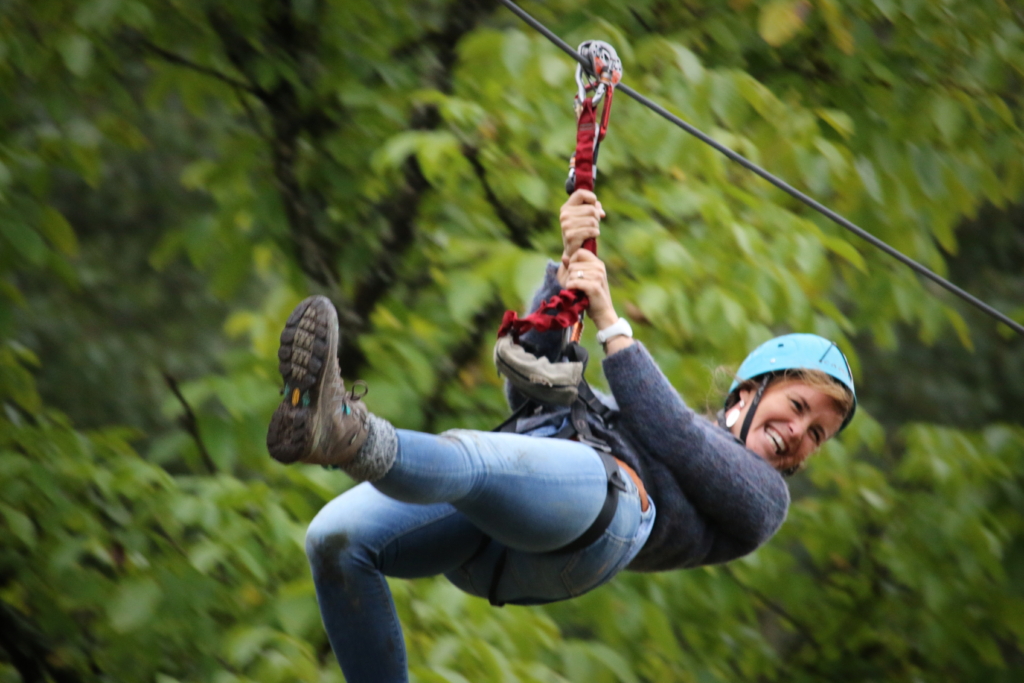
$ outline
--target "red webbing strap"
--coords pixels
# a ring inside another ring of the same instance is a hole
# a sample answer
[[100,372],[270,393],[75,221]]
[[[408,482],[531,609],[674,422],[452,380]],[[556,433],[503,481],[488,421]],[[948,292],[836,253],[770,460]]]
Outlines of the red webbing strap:
[[[521,319],[515,311],[506,311],[497,335],[500,338],[511,331],[517,340],[520,335],[532,330],[540,332],[564,329],[574,326],[580,319],[582,313],[589,304],[588,298],[580,290],[564,290],[543,302],[536,311]],[[602,131],[598,130],[596,110],[591,97],[587,97],[582,104],[577,129],[577,142],[575,154],[575,189],[594,190],[594,153],[598,136]],[[596,241],[592,238],[584,242],[583,247],[596,254]],[[604,127],[607,125],[607,106],[606,102]]]
[[582,104],[577,129],[577,142],[575,154],[575,189],[593,191],[594,187],[594,160],[595,138],[598,134],[596,122],[596,111],[591,97],[587,97]]
[[[597,126],[596,111],[592,97],[586,97],[581,105],[577,129],[577,145],[575,153],[575,190],[583,190],[593,191],[595,184],[594,170],[595,152],[598,143],[606,131],[609,102],[606,101],[601,130]],[[580,313],[568,326],[572,326],[572,341],[578,342],[582,333],[582,318]],[[588,238],[581,247],[597,255],[597,243],[595,238]],[[590,304],[588,298],[580,292],[576,291],[582,299],[581,312]],[[606,93],[610,96],[612,88]]]
[[[607,126],[607,116],[600,131],[597,127],[596,109],[593,103],[593,98],[589,97],[584,100],[578,121],[577,136],[577,145],[575,153],[575,189],[593,191],[595,186],[594,169],[594,152],[596,148],[596,143],[602,138]],[[590,238],[584,241],[582,247],[597,255],[597,244],[595,238]],[[609,111],[606,103],[605,114]]]
[[515,340],[518,336],[531,330],[543,332],[568,328],[576,323],[589,302],[586,296],[578,290],[563,290],[541,304],[535,312],[521,319],[515,311],[509,310],[505,312],[497,336],[501,338],[511,331]]

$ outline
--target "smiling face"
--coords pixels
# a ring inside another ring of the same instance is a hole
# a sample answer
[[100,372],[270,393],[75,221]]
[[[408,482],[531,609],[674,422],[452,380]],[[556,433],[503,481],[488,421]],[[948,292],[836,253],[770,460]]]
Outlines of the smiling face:
[[[746,446],[759,455],[780,472],[800,465],[822,444],[837,433],[845,417],[838,409],[832,397],[798,379],[784,379],[773,383],[766,389],[756,410],[747,437]],[[739,389],[739,396],[745,404],[731,430],[737,438],[756,391],[751,389]]]

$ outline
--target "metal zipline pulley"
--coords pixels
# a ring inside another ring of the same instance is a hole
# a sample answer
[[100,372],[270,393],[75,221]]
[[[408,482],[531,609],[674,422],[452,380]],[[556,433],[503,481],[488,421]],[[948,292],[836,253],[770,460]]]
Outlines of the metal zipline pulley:
[[[577,147],[570,159],[569,173],[566,183],[566,190],[569,195],[577,189],[593,190],[597,174],[597,156],[600,143],[604,138],[607,130],[615,87],[622,79],[622,64],[614,48],[604,41],[593,40],[582,42],[577,51],[591,62],[591,71],[587,71],[581,63],[577,64],[575,74],[577,90],[574,100],[574,109],[577,120]],[[596,108],[603,98],[604,104],[599,126],[597,125]]]

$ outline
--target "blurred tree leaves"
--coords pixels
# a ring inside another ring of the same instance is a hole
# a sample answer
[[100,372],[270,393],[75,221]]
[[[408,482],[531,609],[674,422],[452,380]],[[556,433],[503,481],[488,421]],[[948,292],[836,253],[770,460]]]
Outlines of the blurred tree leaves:
[[[146,0],[11,0],[0,6],[0,532],[0,680],[341,681],[322,631],[301,546],[305,522],[348,483],[335,473],[278,467],[266,457],[263,430],[277,400],[276,336],[291,307],[311,290],[329,294],[342,315],[345,375],[370,380],[372,409],[408,428],[490,427],[506,413],[500,383],[490,364],[490,338],[502,308],[523,306],[547,258],[559,254],[556,211],[573,134],[570,60],[495,4],[478,0],[169,3]],[[712,371],[777,332],[802,329],[830,336],[850,350],[864,408],[848,432],[795,481],[792,518],[772,544],[734,565],[651,576],[626,574],[590,596],[545,608],[496,610],[439,580],[393,583],[416,681],[1018,680],[1022,666],[1022,505],[1021,344],[769,186],[623,97],[601,156],[600,195],[609,215],[601,241],[619,306],[692,406],[713,410],[719,400]],[[999,2],[850,1],[554,2],[526,7],[569,41],[610,39],[624,58],[627,82],[914,257],[1023,320],[1020,237],[1024,139],[1019,129],[1024,21],[1018,8]]]

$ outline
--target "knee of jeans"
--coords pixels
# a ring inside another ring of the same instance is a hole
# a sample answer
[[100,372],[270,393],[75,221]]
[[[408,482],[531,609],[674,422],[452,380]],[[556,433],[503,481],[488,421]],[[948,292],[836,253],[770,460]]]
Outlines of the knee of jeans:
[[306,554],[315,577],[335,575],[357,558],[356,554],[361,545],[358,541],[357,530],[345,522],[339,522],[338,516],[317,515],[311,523],[307,530],[305,541]]

